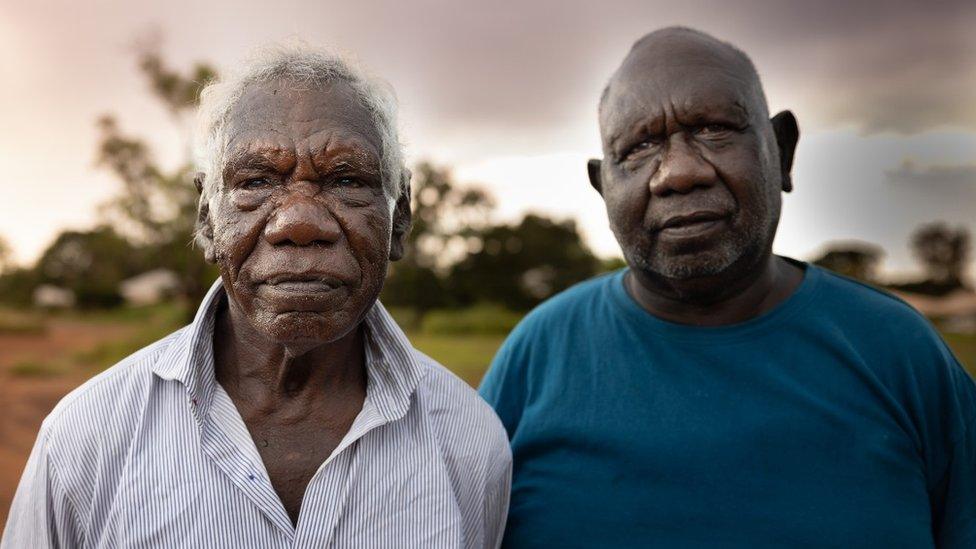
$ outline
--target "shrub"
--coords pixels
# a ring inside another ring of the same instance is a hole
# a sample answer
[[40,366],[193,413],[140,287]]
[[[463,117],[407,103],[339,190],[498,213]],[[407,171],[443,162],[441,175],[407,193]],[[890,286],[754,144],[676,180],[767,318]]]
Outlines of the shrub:
[[521,319],[523,315],[494,304],[478,304],[468,308],[453,310],[437,310],[427,313],[424,317],[422,323],[422,332],[430,334],[444,334],[448,335],[471,334],[484,334],[505,335],[509,333]]

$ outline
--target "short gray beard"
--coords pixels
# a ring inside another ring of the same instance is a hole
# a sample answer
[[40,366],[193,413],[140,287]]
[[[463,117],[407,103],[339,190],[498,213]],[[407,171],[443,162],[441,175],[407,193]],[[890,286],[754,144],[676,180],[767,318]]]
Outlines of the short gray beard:
[[749,234],[741,234],[732,239],[725,240],[714,250],[704,253],[696,253],[667,258],[648,249],[625,250],[625,256],[629,264],[645,272],[652,273],[664,278],[674,280],[686,280],[714,276],[726,271],[746,256],[756,257],[765,247],[770,245],[777,222],[776,216],[769,216],[769,221],[764,221],[767,216],[765,211],[753,211],[747,226],[760,227],[763,233],[752,239]]
[[724,241],[719,248],[708,253],[695,254],[674,258],[663,258],[658,255],[646,256],[635,258],[641,269],[651,272],[667,279],[684,280],[717,275],[732,266],[747,250],[749,243],[742,245],[738,242],[730,241]]

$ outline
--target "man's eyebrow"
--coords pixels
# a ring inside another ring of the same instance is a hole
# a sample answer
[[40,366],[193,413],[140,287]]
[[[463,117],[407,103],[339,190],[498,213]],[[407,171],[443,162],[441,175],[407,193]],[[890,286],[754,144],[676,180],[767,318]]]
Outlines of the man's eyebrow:
[[263,148],[254,150],[246,149],[231,154],[226,164],[227,168],[240,169],[257,169],[278,170],[282,168],[281,164],[293,162],[294,158],[294,151],[272,148]]
[[352,170],[363,170],[378,173],[379,157],[358,147],[326,147],[316,152],[313,156],[313,161],[315,165],[331,171]]

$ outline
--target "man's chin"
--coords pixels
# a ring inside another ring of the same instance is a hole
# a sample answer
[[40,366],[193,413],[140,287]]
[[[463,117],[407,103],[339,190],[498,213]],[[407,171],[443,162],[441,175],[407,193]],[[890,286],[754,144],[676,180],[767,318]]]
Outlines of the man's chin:
[[356,328],[357,320],[343,311],[332,311],[324,312],[318,311],[293,311],[277,312],[261,315],[257,323],[260,330],[264,332],[269,339],[283,345],[309,345],[313,346],[330,343],[340,339]]
[[730,249],[713,250],[679,254],[662,254],[657,252],[628,254],[628,262],[643,271],[661,278],[677,281],[686,281],[698,279],[717,277],[731,269],[742,255]]

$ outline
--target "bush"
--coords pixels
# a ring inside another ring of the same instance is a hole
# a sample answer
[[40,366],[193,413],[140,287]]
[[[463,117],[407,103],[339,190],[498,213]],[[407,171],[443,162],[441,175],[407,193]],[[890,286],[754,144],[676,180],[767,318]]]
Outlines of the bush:
[[432,334],[458,335],[463,334],[482,334],[507,335],[521,319],[523,315],[494,304],[478,304],[465,309],[451,310],[437,310],[427,313],[424,317],[422,323],[422,332]]

